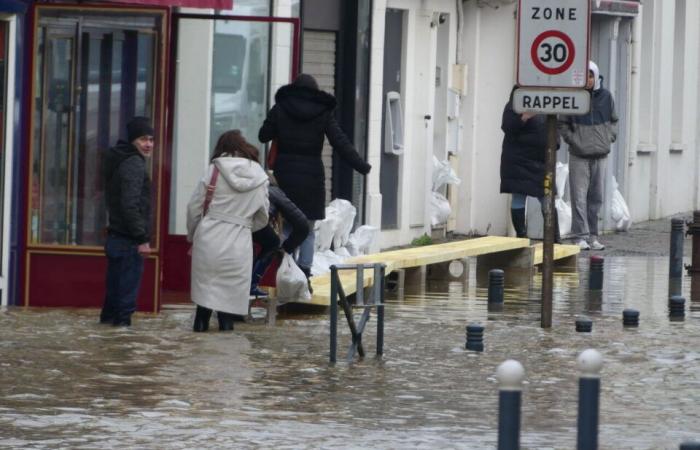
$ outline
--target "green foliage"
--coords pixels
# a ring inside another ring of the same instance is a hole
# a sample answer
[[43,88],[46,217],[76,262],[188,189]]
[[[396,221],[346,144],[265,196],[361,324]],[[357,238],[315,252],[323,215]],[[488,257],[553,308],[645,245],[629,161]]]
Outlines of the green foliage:
[[416,246],[422,246],[429,245],[433,244],[433,241],[431,237],[427,235],[427,233],[419,237],[414,239],[411,243],[411,245]]

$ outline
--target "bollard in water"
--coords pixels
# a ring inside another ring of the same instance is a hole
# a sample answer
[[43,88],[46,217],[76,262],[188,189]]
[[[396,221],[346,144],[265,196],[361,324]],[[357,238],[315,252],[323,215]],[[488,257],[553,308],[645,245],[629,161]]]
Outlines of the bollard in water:
[[586,318],[581,318],[583,319],[577,319],[575,323],[577,332],[591,332],[592,330],[592,326],[593,324],[591,320]]
[[521,395],[522,383],[524,376],[524,368],[518,361],[512,360],[508,360],[499,365],[496,375],[499,382],[499,412],[498,435],[498,450],[519,450]]
[[483,352],[484,348],[483,342],[483,338],[484,326],[477,324],[471,324],[466,327],[467,337],[465,348],[472,351]]
[[674,318],[679,318],[684,317],[685,313],[685,298],[681,296],[672,296],[669,300],[669,315]]
[[624,309],[623,312],[623,327],[637,327],[639,324],[639,311],[632,309]]
[[590,256],[589,284],[589,290],[602,290],[603,286],[603,278],[604,258],[598,255]]
[[669,275],[669,278],[680,278],[683,274],[683,256],[684,234],[685,222],[681,219],[672,219],[670,243]]
[[504,271],[500,269],[493,269],[489,271],[488,299],[488,304],[495,303],[502,303],[504,294]]
[[700,442],[685,442],[680,445],[679,450],[700,450]]
[[580,373],[579,384],[579,398],[577,428],[577,450],[596,450],[598,446],[599,399],[600,389],[600,372],[602,368],[602,357],[600,353],[593,349],[587,349],[580,354],[577,360]]

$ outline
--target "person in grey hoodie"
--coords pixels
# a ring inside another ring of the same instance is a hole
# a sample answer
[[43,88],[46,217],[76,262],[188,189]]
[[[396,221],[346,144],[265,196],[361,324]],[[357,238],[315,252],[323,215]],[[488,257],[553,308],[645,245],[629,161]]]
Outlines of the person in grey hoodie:
[[591,92],[591,109],[588,114],[579,116],[562,116],[559,120],[559,131],[561,136],[569,146],[570,159],[569,164],[569,182],[572,207],[572,232],[578,246],[584,250],[605,250],[598,238],[598,215],[603,202],[604,180],[606,169],[607,156],[611,149],[611,144],[616,141],[618,120],[612,94],[602,86],[598,66],[590,60],[587,87]]

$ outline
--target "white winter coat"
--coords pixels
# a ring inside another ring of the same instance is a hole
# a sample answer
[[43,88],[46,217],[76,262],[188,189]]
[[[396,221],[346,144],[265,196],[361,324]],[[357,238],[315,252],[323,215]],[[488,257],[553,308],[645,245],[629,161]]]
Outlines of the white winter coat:
[[252,232],[264,227],[268,221],[268,177],[259,164],[244,158],[224,156],[213,160],[220,172],[207,215],[202,219],[203,204],[213,169],[211,164],[205,175],[198,184],[189,202],[187,219],[188,241],[192,243],[191,298],[197,304],[214,310],[241,315],[248,315],[248,308],[253,256]]

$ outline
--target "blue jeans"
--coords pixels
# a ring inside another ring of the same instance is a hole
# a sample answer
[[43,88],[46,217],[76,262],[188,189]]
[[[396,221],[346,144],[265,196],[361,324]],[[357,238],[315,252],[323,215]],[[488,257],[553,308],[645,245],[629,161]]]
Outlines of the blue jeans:
[[[315,221],[309,220],[309,233],[304,241],[300,245],[298,249],[298,256],[296,259],[297,265],[305,271],[310,271],[313,262],[315,238],[314,225]],[[283,226],[283,234],[285,239],[291,234],[292,228],[286,221]]]
[[[522,209],[526,207],[527,194],[513,193],[512,194],[511,209]],[[544,201],[544,197],[538,197],[538,200],[542,206]]]
[[143,258],[138,252],[138,244],[125,237],[109,234],[105,246],[105,251],[108,261],[106,277],[106,292],[103,306],[99,320],[104,323],[110,322],[116,325],[130,325],[131,316],[136,309],[136,301],[140,285],[144,264]]

